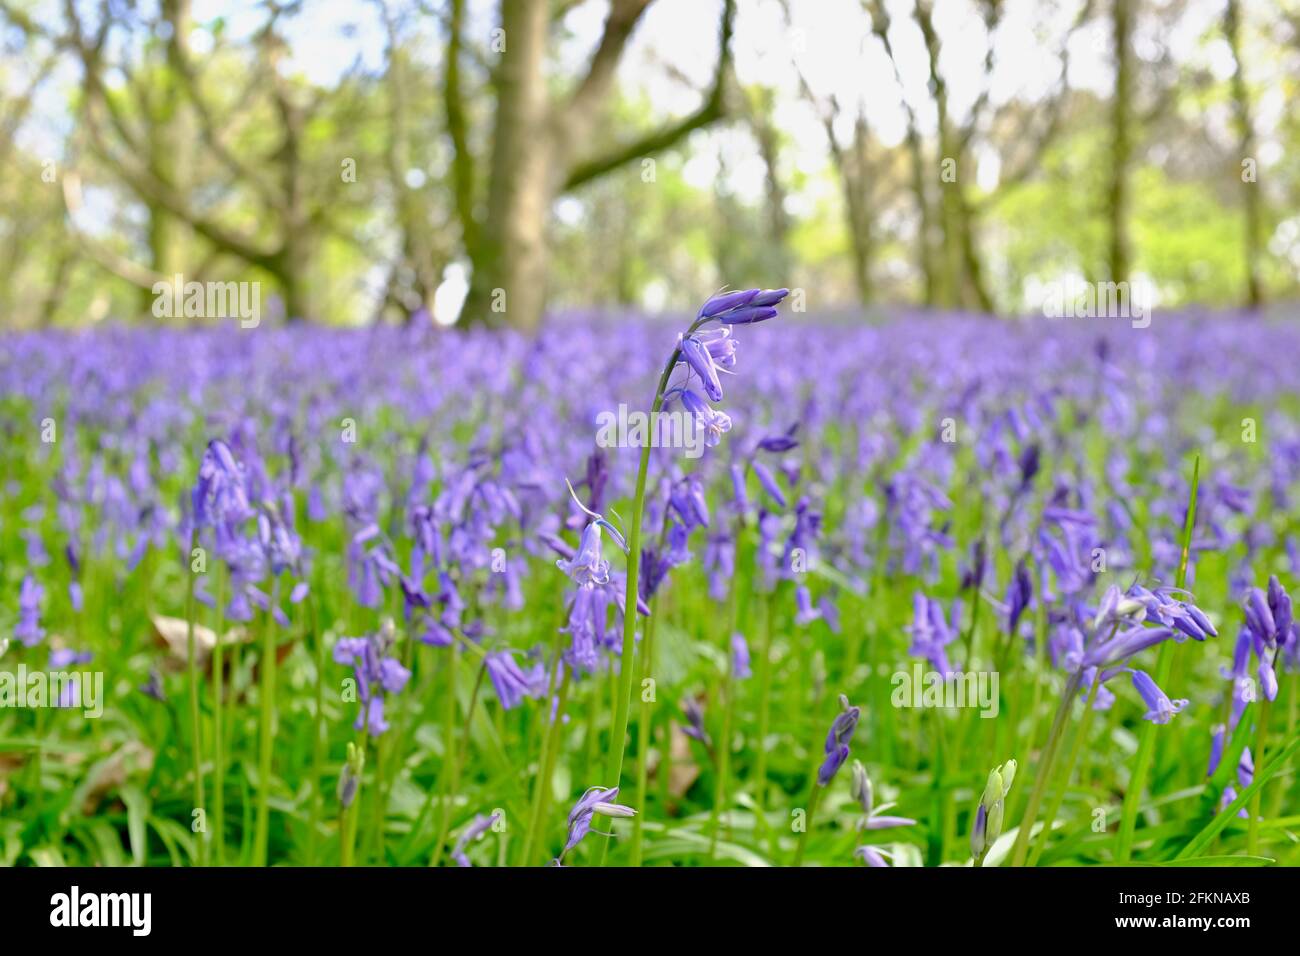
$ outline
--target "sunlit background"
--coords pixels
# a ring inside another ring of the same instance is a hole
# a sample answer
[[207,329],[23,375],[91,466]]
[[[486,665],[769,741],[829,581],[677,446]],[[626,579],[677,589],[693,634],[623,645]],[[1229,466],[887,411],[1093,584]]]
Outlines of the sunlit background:
[[[607,22],[635,21],[606,88],[583,104],[585,124],[543,186],[542,278],[549,310],[620,307],[652,312],[684,308],[718,286],[780,283],[806,290],[811,308],[927,306],[1009,314],[1040,311],[1053,284],[1125,280],[1146,285],[1158,307],[1265,305],[1294,298],[1300,281],[1300,112],[1293,109],[1300,75],[1300,5],[1268,0],[788,0],[738,0],[726,61],[718,68],[722,2],[700,0],[605,2],[544,2],[543,58],[530,91],[561,115],[598,58]],[[523,174],[495,175],[501,92],[494,80],[513,47],[499,3],[440,0],[306,0],[286,3],[201,0],[3,0],[0,137],[6,172],[0,184],[0,321],[8,327],[156,321],[149,308],[157,280],[259,281],[267,314],[340,323],[493,319],[479,301],[463,306],[476,272],[484,289],[539,283],[488,265],[494,195]],[[531,325],[536,307],[522,301],[495,318]],[[621,160],[576,183],[572,171],[622,154]]]

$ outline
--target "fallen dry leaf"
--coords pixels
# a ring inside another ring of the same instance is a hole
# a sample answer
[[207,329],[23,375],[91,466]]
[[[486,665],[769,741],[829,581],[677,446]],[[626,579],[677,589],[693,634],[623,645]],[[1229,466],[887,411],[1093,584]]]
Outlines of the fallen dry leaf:
[[[164,664],[172,671],[181,670],[188,666],[188,622],[182,619],[153,614],[151,619],[154,629],[155,641],[170,652]],[[206,669],[217,640],[216,632],[196,622],[193,627],[196,661],[198,668]],[[225,633],[221,638],[222,647],[251,641],[251,636],[245,628],[237,627]]]
[[106,758],[92,767],[87,776],[82,807],[83,814],[93,814],[106,794],[122,786],[133,776],[149,773],[154,761],[154,751],[138,741],[128,741]]

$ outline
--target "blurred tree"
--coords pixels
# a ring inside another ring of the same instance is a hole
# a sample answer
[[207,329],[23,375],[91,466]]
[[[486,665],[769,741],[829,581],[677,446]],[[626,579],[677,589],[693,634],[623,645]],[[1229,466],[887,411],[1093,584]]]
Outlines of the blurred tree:
[[1259,272],[1261,219],[1256,148],[1250,98],[1244,74],[1244,63],[1241,53],[1241,10],[1239,0],[1227,0],[1224,19],[1224,30],[1234,63],[1232,82],[1232,96],[1238,135],[1239,164],[1252,164],[1253,172],[1248,175],[1247,170],[1241,169],[1239,176],[1244,213],[1244,239],[1243,248],[1246,276],[1246,302],[1252,308],[1259,308],[1264,302]]
[[[311,124],[322,119],[327,105],[356,110],[365,106],[355,99],[335,97],[290,79],[284,65],[288,52],[279,21],[298,5],[267,2],[265,21],[255,33],[244,56],[217,48],[200,64],[189,45],[192,28],[189,0],[164,0],[155,18],[125,19],[109,0],[102,0],[91,19],[71,0],[64,0],[62,32],[53,38],[57,48],[71,52],[81,70],[80,129],[96,159],[139,201],[147,213],[149,265],[119,264],[115,274],[147,287],[158,278],[168,278],[181,262],[202,262],[186,252],[185,230],[202,239],[217,253],[268,273],[278,283],[288,318],[315,316],[312,265],[323,235],[332,231],[331,212],[342,203],[347,178],[332,161],[310,149]],[[195,201],[198,183],[180,178],[193,166],[192,148],[199,144],[227,175],[220,201],[205,206]],[[229,95],[231,73],[242,68],[247,76],[234,97]],[[139,31],[144,54],[138,61],[130,59],[132,33]],[[7,3],[9,18],[25,29],[39,29]],[[257,210],[251,216],[234,199],[246,194]],[[269,127],[278,133],[269,143],[261,131]],[[338,112],[331,120],[346,126],[349,118]],[[109,42],[116,30],[128,34],[118,43]],[[165,62],[150,54],[165,46]],[[194,136],[185,135],[186,124],[193,124]],[[109,74],[122,79],[109,85]]]
[[1111,174],[1107,203],[1110,238],[1108,260],[1108,278],[1115,283],[1128,281],[1131,265],[1131,245],[1128,227],[1130,197],[1129,170],[1133,149],[1131,127],[1133,88],[1133,63],[1132,40],[1135,0],[1112,0],[1112,37],[1115,66],[1115,80],[1112,101],[1110,168]]
[[813,92],[802,72],[798,71],[801,92],[819,113],[844,199],[846,225],[849,237],[853,276],[860,303],[866,305],[872,302],[874,295],[872,269],[876,238],[877,206],[887,184],[881,174],[888,157],[874,141],[870,133],[864,103],[859,100],[853,119],[853,133],[849,142],[841,144],[836,133],[837,120],[845,111],[836,97],[820,98]]
[[470,292],[461,315],[466,322],[489,321],[497,314],[516,327],[533,329],[540,320],[546,292],[547,223],[555,198],[627,163],[671,147],[690,133],[722,117],[735,9],[733,0],[724,0],[719,36],[719,51],[713,86],[698,110],[676,122],[597,156],[583,155],[583,147],[594,138],[602,108],[613,86],[617,66],[629,39],[651,0],[612,0],[604,31],[585,73],[572,92],[558,102],[549,95],[544,63],[552,6],[539,0],[501,0],[498,60],[494,72],[495,118],[485,215],[476,216],[474,170],[458,88],[463,0],[453,0],[448,32],[446,99],[448,126],[456,154],[453,167],[457,209],[473,271]]
[[791,269],[789,239],[791,224],[787,209],[788,193],[781,173],[781,155],[784,147],[783,136],[774,120],[775,91],[769,87],[755,86],[746,91],[748,125],[755,139],[764,170],[764,179],[767,234],[764,249],[770,275],[789,276]]

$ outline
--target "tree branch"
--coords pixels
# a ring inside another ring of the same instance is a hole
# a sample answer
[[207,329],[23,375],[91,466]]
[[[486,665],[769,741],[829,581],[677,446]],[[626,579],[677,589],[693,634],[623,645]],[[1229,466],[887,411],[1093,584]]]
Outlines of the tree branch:
[[461,75],[460,64],[463,42],[463,25],[466,0],[451,0],[447,28],[448,34],[444,80],[444,102],[447,130],[453,146],[452,173],[455,207],[461,230],[464,247],[472,256],[478,242],[478,225],[474,210],[474,158],[470,152],[464,101],[460,83]]
[[[571,190],[624,164],[668,149],[693,131],[708,125],[722,117],[725,111],[725,90],[731,62],[731,40],[734,28],[735,0],[725,0],[719,28],[719,54],[713,84],[707,99],[697,110],[678,121],[623,146],[615,148],[608,154],[579,163],[572,167],[563,185],[563,191]],[[581,86],[573,102],[580,102]],[[639,5],[642,0],[632,0]],[[611,10],[611,22],[615,14]],[[601,58],[598,50],[596,59]]]

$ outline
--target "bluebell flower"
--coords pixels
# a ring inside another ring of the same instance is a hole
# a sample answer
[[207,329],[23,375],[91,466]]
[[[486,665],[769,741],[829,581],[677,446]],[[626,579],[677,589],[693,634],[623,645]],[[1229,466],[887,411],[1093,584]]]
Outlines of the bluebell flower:
[[792,450],[800,445],[795,436],[800,422],[796,422],[784,433],[766,436],[760,439],[757,445],[757,449],[765,452],[781,454]]
[[704,432],[705,447],[716,447],[721,441],[721,436],[732,428],[732,420],[726,413],[713,408],[696,393],[687,387],[673,392],[680,399],[685,410],[692,415]]
[[1025,562],[1022,558],[1016,566],[1009,584],[1006,599],[1008,618],[1007,630],[1009,634],[1016,634],[1020,618],[1030,605],[1033,595],[1033,585]]
[[723,293],[713,297],[706,301],[699,311],[698,318],[713,318],[731,310],[747,306],[761,291],[757,289],[751,289]]
[[691,477],[683,479],[672,486],[669,501],[672,508],[681,518],[687,531],[697,527],[709,527],[710,516],[702,485],[698,478]]
[[1278,644],[1286,644],[1291,640],[1294,624],[1292,601],[1288,593],[1281,585],[1276,575],[1270,577],[1268,585],[1268,604],[1273,617]]
[[[857,829],[865,831],[875,831],[915,825],[917,821],[911,818],[889,815],[882,813],[893,805],[885,804],[878,807],[874,805],[874,793],[871,781],[861,761],[854,760],[851,770],[850,792],[863,813],[857,824]],[[882,857],[888,855],[881,847],[858,847],[857,853],[870,865],[884,865]],[[874,858],[880,862],[871,862]]]
[[556,565],[568,575],[582,588],[591,588],[607,584],[609,580],[609,562],[603,559],[601,553],[601,543],[602,529],[598,522],[592,521],[583,530],[577,552],[571,560],[558,559]]
[[682,710],[687,720],[687,724],[683,731],[685,735],[699,741],[707,747],[711,747],[711,739],[705,727],[703,711],[698,701],[694,698],[686,698],[682,703]]
[[1083,666],[1088,667],[1107,667],[1127,660],[1141,651],[1158,644],[1172,637],[1174,632],[1168,627],[1149,627],[1138,625],[1105,640],[1097,641],[1090,645],[1083,657]]
[[732,635],[730,644],[731,648],[732,676],[737,679],[747,679],[752,675],[750,654],[746,640],[742,633],[737,632]]
[[722,400],[723,393],[718,374],[711,352],[697,335],[684,336],[679,345],[683,358],[693,371],[697,374],[710,401],[717,402]]
[[352,664],[356,678],[358,698],[361,708],[354,725],[358,731],[367,726],[372,736],[380,736],[390,728],[384,715],[385,695],[400,693],[410,678],[410,672],[388,653],[396,640],[395,629],[391,620],[386,620],[378,632],[362,637],[343,637],[338,639],[333,650],[333,660],[339,664]]
[[954,601],[951,627],[941,603],[917,591],[913,598],[914,611],[912,624],[906,628],[912,639],[909,653],[925,657],[937,671],[945,675],[951,673],[952,669],[946,654],[946,647],[959,637],[957,622],[960,616],[960,601]]
[[1001,834],[1006,797],[1009,793],[1017,772],[1017,763],[1013,758],[990,772],[973,821],[971,837],[972,856],[977,866],[981,865],[986,854]]
[[482,837],[496,822],[501,816],[501,811],[495,811],[489,815],[478,814],[462,832],[458,838],[451,855],[459,867],[468,867],[472,866],[465,852],[470,843]]
[[860,707],[851,705],[845,695],[840,695],[841,712],[836,716],[828,733],[824,748],[826,756],[818,771],[818,784],[823,787],[828,786],[850,754],[849,744],[852,739],[861,715]]
[[805,626],[818,619],[822,616],[822,611],[813,605],[809,590],[806,586],[800,585],[795,590],[796,611],[795,618],[795,623],[800,626]]
[[745,470],[743,465],[734,461],[729,468],[732,486],[732,502],[736,513],[743,516],[748,512],[750,503],[747,494]]
[[634,816],[636,812],[633,808],[615,803],[619,792],[618,787],[608,789],[601,787],[594,787],[587,790],[574,806],[568,817],[568,833],[565,845],[557,862],[561,862],[564,856],[581,842],[590,830],[594,815],[624,818]]
[[1124,671],[1130,674],[1133,685],[1148,708],[1144,718],[1158,724],[1166,724],[1190,702],[1186,699],[1171,700],[1146,672],[1126,667]]
[[1260,644],[1269,650],[1286,645],[1291,641],[1294,623],[1291,599],[1276,577],[1270,576],[1267,592],[1259,588],[1249,588],[1244,606],[1247,626]]
[[46,632],[40,622],[40,607],[44,593],[44,589],[31,574],[26,574],[20,587],[19,600],[19,618],[14,630],[14,637],[26,647],[36,646],[43,638]]
[[755,460],[750,464],[762,488],[780,508],[788,506],[786,498],[769,469],[761,462]]
[[488,676],[504,710],[511,710],[526,698],[536,698],[544,694],[546,681],[545,667],[539,662],[527,671],[521,669],[511,650],[489,653],[484,660]]

